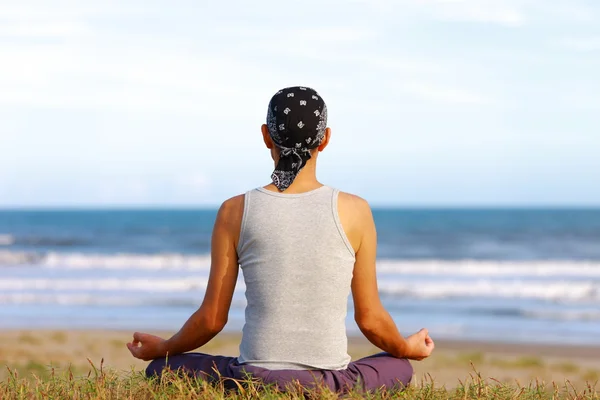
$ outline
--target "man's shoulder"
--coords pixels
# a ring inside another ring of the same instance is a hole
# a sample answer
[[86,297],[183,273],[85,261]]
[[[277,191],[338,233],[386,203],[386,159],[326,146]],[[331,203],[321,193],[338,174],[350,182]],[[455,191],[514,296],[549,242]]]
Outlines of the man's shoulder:
[[228,210],[230,210],[238,207],[241,205],[243,206],[245,194],[240,194],[235,196],[234,196],[227,199],[222,203],[221,208]]
[[221,205],[218,212],[219,218],[222,222],[235,228],[238,227],[243,215],[244,205],[244,194],[239,194],[241,195],[234,196],[224,201]]
[[350,193],[341,191],[339,192],[338,201],[339,207],[344,207],[342,208],[353,210],[351,211],[366,212],[370,212],[370,206],[367,200],[357,195]]
[[364,225],[369,223],[373,219],[371,208],[367,200],[357,195],[340,191],[338,197],[338,212],[342,221],[346,221],[347,227],[355,226],[361,229]]
[[367,200],[357,195],[340,191],[338,197],[338,215],[343,228],[356,253],[361,246],[366,231],[368,232],[373,220],[371,209]]

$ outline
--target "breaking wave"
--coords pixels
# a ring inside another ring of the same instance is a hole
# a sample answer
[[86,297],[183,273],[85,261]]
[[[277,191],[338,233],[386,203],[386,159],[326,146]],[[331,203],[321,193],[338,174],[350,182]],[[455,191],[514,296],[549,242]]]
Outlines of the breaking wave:
[[559,276],[572,277],[600,277],[600,262],[572,261],[497,261],[461,260],[457,261],[435,260],[404,261],[396,260],[379,260],[377,264],[377,270],[381,273],[406,274],[445,276],[467,276],[510,277],[514,276],[545,277]]
[[[400,277],[393,280],[382,280],[379,284],[379,291],[386,296],[420,299],[470,298],[477,299],[485,298],[492,299],[530,299],[554,302],[600,302],[600,282],[580,281],[545,281],[480,279],[467,281],[455,279],[439,280],[404,279]],[[14,291],[46,291],[56,292],[81,291],[98,293],[109,292],[179,293],[206,290],[208,277],[199,275],[170,278],[168,276],[143,278],[134,277],[118,278],[31,278],[5,278],[0,281],[0,292],[4,293]],[[241,292],[246,288],[241,278],[236,287],[236,292]]]
[[36,265],[48,268],[79,269],[103,268],[108,269],[147,269],[151,270],[170,269],[192,270],[197,269],[208,269],[210,264],[210,257],[206,255],[184,255],[175,253],[171,254],[96,254],[74,253],[63,253],[51,252],[43,254],[28,252],[22,252],[0,251],[0,265]]
[[480,279],[467,281],[461,280],[427,281],[413,281],[408,282],[396,281],[383,281],[378,284],[380,292],[387,295],[426,299],[463,298],[500,298],[523,299],[533,299],[558,302],[589,301],[600,301],[600,282],[578,281],[536,281]]
[[[600,278],[600,262],[592,261],[502,261],[460,260],[456,261],[440,260],[410,260],[382,259],[377,262],[378,272],[382,274],[399,275],[422,275],[440,277],[533,277],[595,278]],[[0,251],[0,266],[32,265],[48,268],[75,269],[131,269],[152,270],[169,269],[192,270],[208,270],[210,265],[210,256],[206,254],[193,255],[176,253],[142,254],[130,253],[108,254],[48,252],[40,253],[21,251]]]
[[4,234],[0,234],[0,246],[9,246],[13,244],[14,244],[15,240],[13,236],[12,235]]

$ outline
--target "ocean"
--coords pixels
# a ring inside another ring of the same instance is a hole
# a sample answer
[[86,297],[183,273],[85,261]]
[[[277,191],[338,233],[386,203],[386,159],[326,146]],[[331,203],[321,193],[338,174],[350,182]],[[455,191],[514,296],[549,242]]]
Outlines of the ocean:
[[[402,333],[407,335],[426,326],[433,338],[514,342],[600,344],[600,209],[448,209],[374,209],[378,233],[378,265],[379,287],[383,301]],[[142,330],[177,330],[202,301],[210,267],[209,246],[216,210],[67,210],[63,211],[0,211],[0,328],[88,328]],[[239,331],[243,324],[245,302],[243,281],[240,273],[226,330]],[[350,299],[347,326],[350,334],[358,333]]]

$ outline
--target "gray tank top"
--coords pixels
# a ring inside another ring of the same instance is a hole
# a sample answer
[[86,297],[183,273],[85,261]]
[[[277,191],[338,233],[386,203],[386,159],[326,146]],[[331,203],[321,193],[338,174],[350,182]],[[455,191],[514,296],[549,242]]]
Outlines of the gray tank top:
[[350,361],[347,351],[347,341],[345,320],[355,257],[354,251],[340,223],[337,208],[338,190],[325,186],[308,192],[297,194],[286,194],[259,188],[246,193],[243,218],[237,251],[246,287],[246,299],[245,322],[238,361],[243,364],[254,365],[269,369],[345,369]]

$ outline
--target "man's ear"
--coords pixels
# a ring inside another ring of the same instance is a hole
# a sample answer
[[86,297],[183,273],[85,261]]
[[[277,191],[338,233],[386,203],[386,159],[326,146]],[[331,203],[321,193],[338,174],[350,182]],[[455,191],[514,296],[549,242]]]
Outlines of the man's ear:
[[326,128],[325,133],[323,139],[317,149],[318,149],[319,152],[323,151],[327,146],[329,142],[331,134],[331,130],[330,128]]
[[268,130],[268,128],[266,124],[261,125],[261,130],[263,138],[264,143],[268,149],[272,149],[274,146],[273,140],[272,140]]

